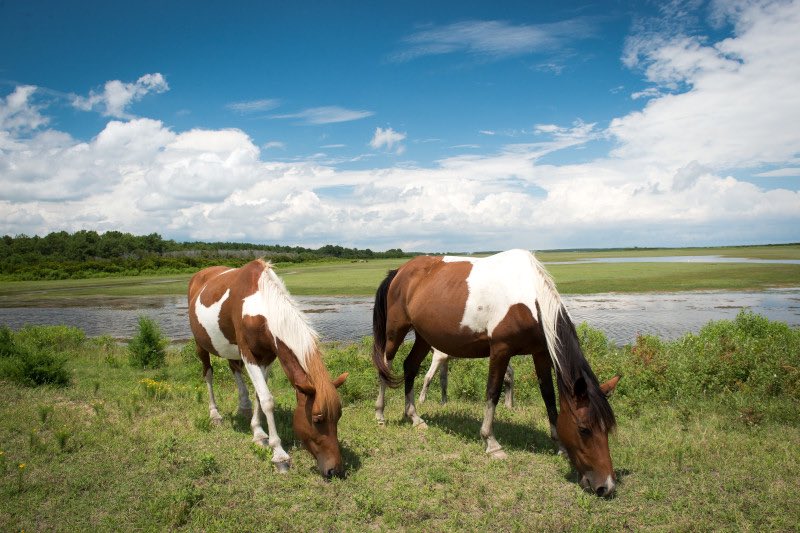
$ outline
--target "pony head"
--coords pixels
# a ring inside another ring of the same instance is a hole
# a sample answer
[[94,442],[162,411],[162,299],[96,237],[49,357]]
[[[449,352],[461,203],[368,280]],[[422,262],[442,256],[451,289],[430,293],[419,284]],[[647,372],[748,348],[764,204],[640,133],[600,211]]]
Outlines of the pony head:
[[334,380],[319,384],[315,387],[307,381],[295,384],[297,403],[293,419],[293,426],[295,434],[301,441],[306,449],[316,458],[317,468],[321,475],[329,479],[334,476],[343,477],[344,469],[338,440],[337,425],[342,413],[340,400],[336,389],[347,379],[348,373],[344,373]]
[[598,386],[595,380],[581,376],[568,388],[562,387],[560,397],[561,407],[557,422],[557,434],[571,461],[580,476],[581,486],[601,497],[610,497],[616,489],[616,480],[608,445],[608,433],[613,429],[614,419],[606,398],[612,394],[620,378],[617,376]]

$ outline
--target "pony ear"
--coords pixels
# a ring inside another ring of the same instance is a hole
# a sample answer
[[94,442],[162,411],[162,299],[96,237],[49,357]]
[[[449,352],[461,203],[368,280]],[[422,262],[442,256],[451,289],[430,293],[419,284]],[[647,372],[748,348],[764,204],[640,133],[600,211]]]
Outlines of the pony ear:
[[332,382],[335,388],[339,388],[345,381],[349,375],[349,372],[344,372],[339,376],[335,379]]
[[621,375],[617,375],[600,385],[601,392],[608,398],[612,395],[615,390],[618,383],[621,378]]

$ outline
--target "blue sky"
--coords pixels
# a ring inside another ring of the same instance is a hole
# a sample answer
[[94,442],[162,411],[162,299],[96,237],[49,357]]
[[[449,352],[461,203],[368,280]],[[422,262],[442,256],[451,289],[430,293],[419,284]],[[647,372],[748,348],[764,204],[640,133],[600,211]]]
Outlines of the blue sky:
[[314,246],[332,243],[377,249],[442,250],[740,244],[800,241],[800,97],[794,94],[800,83],[799,2],[713,1],[651,2],[417,2],[142,2],[124,7],[107,2],[6,1],[0,8],[0,173],[0,234],[88,229],[160,234],[180,240],[232,240]]

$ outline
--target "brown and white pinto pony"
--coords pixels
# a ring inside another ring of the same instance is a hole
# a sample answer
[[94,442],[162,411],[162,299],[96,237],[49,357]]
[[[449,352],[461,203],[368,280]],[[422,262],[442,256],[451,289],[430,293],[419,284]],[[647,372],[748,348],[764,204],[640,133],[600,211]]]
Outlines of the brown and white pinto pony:
[[[343,467],[337,434],[337,424],[341,416],[341,403],[336,389],[347,378],[347,372],[332,381],[321,358],[317,334],[297,307],[280,279],[269,264],[261,260],[255,260],[237,269],[220,266],[203,269],[191,278],[188,293],[190,326],[195,339],[210,397],[209,406],[212,422],[221,422],[213,391],[213,375],[209,353],[227,359],[239,390],[239,414],[251,417],[253,441],[263,446],[268,444],[273,450],[272,461],[279,472],[287,472],[292,461],[281,445],[274,418],[274,399],[267,385],[269,370],[276,357],[295,390],[297,402],[293,420],[294,433],[315,458],[319,472],[326,477],[343,475]],[[242,366],[246,369],[256,393],[256,410],[252,409],[246,386],[242,378]],[[261,427],[259,409],[266,415],[268,434]]]
[[[456,357],[490,357],[485,412],[480,434],[486,443],[486,453],[497,458],[506,457],[493,434],[493,419],[506,369],[512,355],[532,354],[542,396],[546,404],[552,438],[565,449],[581,477],[580,484],[602,497],[614,493],[616,481],[608,446],[608,433],[615,427],[615,417],[607,399],[620,379],[616,376],[601,386],[583,355],[574,325],[565,308],[550,276],[529,251],[511,250],[483,258],[419,256],[390,272],[376,293],[373,321],[374,340],[373,359],[381,380],[375,415],[383,424],[385,387],[405,383],[405,413],[415,427],[426,427],[414,407],[413,385],[420,365],[431,347]],[[404,377],[396,376],[391,370],[391,362],[410,329],[415,330],[415,342],[403,365]],[[555,369],[559,392],[560,414],[556,406],[550,369]]]
[[[418,400],[420,404],[426,401],[428,389],[433,378],[437,371],[439,371],[441,394],[441,404],[447,403],[449,355],[435,348],[433,348],[432,359],[431,365],[424,377],[422,386]],[[514,405],[513,397],[514,373],[512,365],[509,362],[503,381],[503,388],[505,396],[505,404],[507,408],[511,409]]]

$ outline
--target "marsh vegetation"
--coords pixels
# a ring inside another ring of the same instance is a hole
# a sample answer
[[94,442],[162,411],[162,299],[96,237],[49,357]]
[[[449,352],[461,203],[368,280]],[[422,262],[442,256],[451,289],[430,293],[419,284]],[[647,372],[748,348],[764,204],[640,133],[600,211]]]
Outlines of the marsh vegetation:
[[430,429],[418,432],[401,420],[402,398],[398,391],[388,395],[386,428],[374,423],[375,372],[369,359],[370,339],[354,344],[325,346],[325,361],[332,374],[347,370],[352,374],[340,390],[345,408],[339,430],[348,477],[326,483],[317,475],[311,455],[298,450],[290,428],[294,396],[282,371],[272,373],[279,430],[296,463],[288,475],[273,472],[268,451],[252,445],[248,421],[237,418],[236,388],[223,361],[216,360],[217,398],[226,421],[219,427],[209,424],[206,392],[191,345],[171,347],[161,369],[130,367],[126,348],[105,337],[89,339],[73,328],[33,328],[10,334],[11,341],[34,350],[46,340],[66,362],[68,386],[33,386],[4,378],[0,383],[0,491],[4,504],[0,510],[1,530],[151,529],[296,531],[303,530],[528,530],[711,529],[792,530],[800,520],[800,498],[795,485],[800,473],[800,330],[744,312],[733,321],[712,322],[699,333],[670,342],[643,336],[630,346],[615,347],[597,330],[581,325],[580,337],[593,367],[601,379],[620,371],[625,375],[612,401],[620,425],[610,442],[620,484],[617,497],[606,501],[581,491],[566,460],[555,454],[529,356],[514,359],[518,380],[516,409],[499,406],[495,431],[510,456],[505,462],[487,459],[479,434],[486,374],[485,361],[453,361],[450,373],[450,403],[439,406],[435,391],[419,409]]

